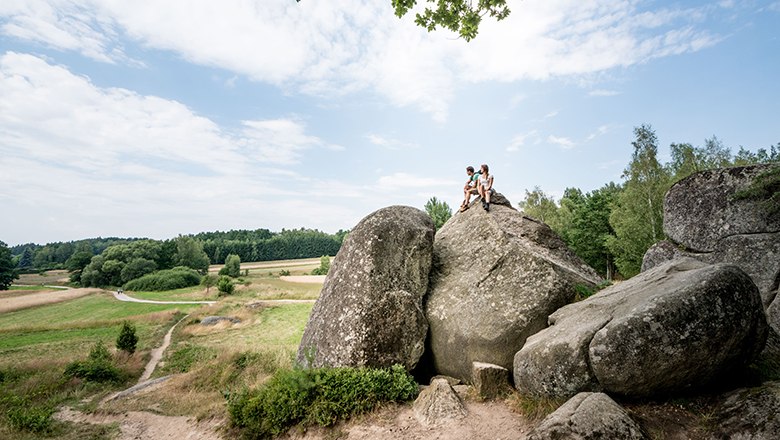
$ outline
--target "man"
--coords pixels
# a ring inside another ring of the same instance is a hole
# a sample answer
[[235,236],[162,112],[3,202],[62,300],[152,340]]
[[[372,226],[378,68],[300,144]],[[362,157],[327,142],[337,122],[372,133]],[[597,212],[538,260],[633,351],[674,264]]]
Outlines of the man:
[[470,203],[471,195],[478,195],[478,190],[477,185],[480,174],[479,172],[475,173],[473,166],[468,166],[466,169],[468,179],[463,189],[464,191],[464,199],[460,207],[460,213],[468,209]]

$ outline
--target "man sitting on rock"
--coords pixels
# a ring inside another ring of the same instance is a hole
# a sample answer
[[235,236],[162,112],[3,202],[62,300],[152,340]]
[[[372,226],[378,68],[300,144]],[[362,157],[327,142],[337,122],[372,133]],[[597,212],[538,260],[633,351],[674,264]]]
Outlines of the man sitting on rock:
[[468,179],[463,189],[464,191],[464,200],[460,207],[459,212],[462,212],[468,209],[471,197],[471,195],[477,195],[478,193],[477,183],[481,172],[476,172],[472,166],[469,166],[465,169],[468,176]]

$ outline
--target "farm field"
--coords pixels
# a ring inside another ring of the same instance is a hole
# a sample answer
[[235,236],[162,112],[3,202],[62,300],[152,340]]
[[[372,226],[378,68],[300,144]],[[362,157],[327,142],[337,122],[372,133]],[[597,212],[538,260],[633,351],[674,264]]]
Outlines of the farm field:
[[[35,408],[43,408],[44,412],[66,405],[88,412],[95,411],[101,399],[110,393],[126,388],[139,376],[153,349],[160,345],[164,334],[184,316],[190,315],[175,328],[171,343],[153,377],[173,374],[170,384],[130,398],[100,406],[101,411],[116,412],[154,408],[156,413],[166,415],[190,415],[226,418],[224,393],[226,389],[256,385],[281,366],[291,365],[311,308],[321,289],[321,282],[303,283],[280,280],[280,272],[302,275],[319,266],[318,259],[241,264],[242,275],[232,296],[218,297],[216,288],[206,289],[199,286],[163,292],[124,292],[134,298],[167,301],[218,301],[213,305],[185,305],[121,302],[115,299],[112,291],[98,289],[40,290],[39,286],[17,288],[0,294],[0,304],[49,296],[48,300],[17,310],[0,312],[0,404],[2,412],[13,411],[16,404],[21,405],[26,413],[35,413]],[[135,354],[115,357],[123,370],[130,373],[129,382],[99,384],[65,381],[63,373],[68,363],[85,358],[98,341],[112,352],[123,321],[130,321],[135,327],[139,340]],[[7,418],[0,418],[0,438],[36,439],[41,438],[112,438],[118,428],[55,420],[43,431],[18,430]],[[199,325],[205,316],[223,316],[240,319],[237,324],[226,322],[211,326]],[[67,279],[67,274],[59,273],[34,275],[23,281],[29,283]],[[224,372],[238,358],[251,360],[239,371]],[[308,300],[301,303],[268,303],[275,299]],[[80,293],[53,303],[54,296],[72,294]]]

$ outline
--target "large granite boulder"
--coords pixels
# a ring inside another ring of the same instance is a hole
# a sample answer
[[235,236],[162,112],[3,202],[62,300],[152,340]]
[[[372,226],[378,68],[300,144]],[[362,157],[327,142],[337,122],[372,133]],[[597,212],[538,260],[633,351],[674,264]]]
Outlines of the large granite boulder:
[[556,440],[560,439],[575,440],[606,439],[637,440],[647,439],[641,428],[620,405],[604,393],[596,393],[584,392],[576,395],[542,421],[528,436],[528,440]]
[[755,165],[744,167],[723,168],[696,173],[674,184],[664,198],[664,231],[672,242],[683,245],[686,249],[696,252],[710,252],[715,251],[719,242],[728,237],[780,231],[780,218],[772,219],[760,205],[751,200],[738,200],[733,197],[735,193],[746,188],[752,183],[756,176],[769,170],[772,165]]
[[713,413],[712,423],[715,427],[714,431],[710,438],[714,440],[775,440],[780,438],[780,382],[766,382],[757,388],[737,390],[729,394]]
[[319,298],[315,304],[305,329],[298,353],[298,361],[307,366],[360,366],[385,367],[398,363],[412,370],[422,356],[428,326],[422,307],[422,300],[427,290],[435,229],[432,220],[426,213],[415,208],[402,206],[391,206],[372,213],[359,222],[347,237],[335,259],[326,278]]
[[[751,200],[738,200],[734,197],[736,193],[748,187],[758,175],[768,170],[771,165],[756,165],[747,167],[724,168],[696,173],[676,183],[666,194],[664,202],[664,231],[670,239],[653,245],[644,256],[642,270],[648,270],[673,258],[688,257],[709,263],[727,263],[737,265],[751,276],[761,292],[764,307],[768,308],[775,299],[780,281],[780,218],[771,218],[761,204]],[[780,320],[774,326],[780,332]]]
[[477,204],[450,219],[437,233],[434,245],[434,261],[425,312],[430,326],[429,345],[433,366],[436,371],[468,382],[471,378],[473,362],[488,362],[511,370],[513,354],[522,347],[526,338],[547,326],[548,315],[574,299],[577,286],[593,287],[603,280],[593,270],[571,252],[560,238],[546,225],[517,211],[498,193],[492,200],[490,211],[485,211]]
[[562,308],[549,317],[551,326],[531,337],[515,356],[513,372],[516,388],[529,394],[568,397],[582,391],[604,391],[637,397],[676,394],[692,387],[704,386],[725,374],[752,361],[765,344],[767,327],[759,293],[751,278],[737,267],[728,265],[709,265],[690,259],[680,259],[665,264],[608,288],[585,300]]

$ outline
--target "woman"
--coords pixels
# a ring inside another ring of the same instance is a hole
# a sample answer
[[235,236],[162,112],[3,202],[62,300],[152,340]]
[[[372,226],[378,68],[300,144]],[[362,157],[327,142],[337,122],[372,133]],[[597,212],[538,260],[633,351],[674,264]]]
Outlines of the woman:
[[482,205],[485,211],[489,211],[490,199],[491,195],[494,191],[493,188],[494,176],[489,173],[489,168],[487,164],[482,164],[480,168],[481,169],[481,173],[478,179],[478,188],[479,194],[482,199]]

